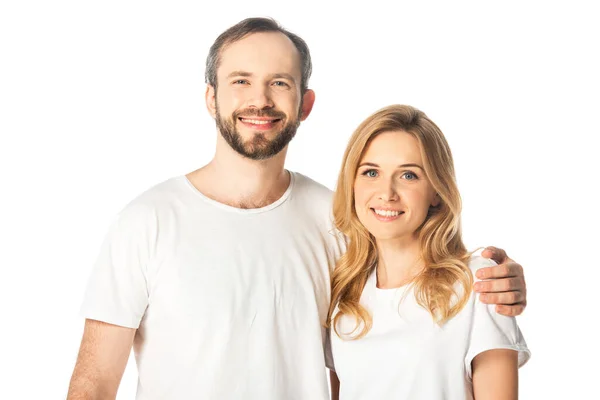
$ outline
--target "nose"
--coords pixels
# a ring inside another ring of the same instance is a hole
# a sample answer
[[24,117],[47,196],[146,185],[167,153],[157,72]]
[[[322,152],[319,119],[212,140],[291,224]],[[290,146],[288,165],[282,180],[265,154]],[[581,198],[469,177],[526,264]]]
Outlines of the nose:
[[261,85],[256,85],[253,89],[249,102],[248,106],[251,108],[263,109],[266,108],[271,108],[274,106],[273,102],[271,98],[271,94],[268,87]]
[[387,202],[391,202],[399,200],[399,196],[396,190],[394,183],[392,179],[382,179],[378,188],[379,194],[378,196],[380,200]]

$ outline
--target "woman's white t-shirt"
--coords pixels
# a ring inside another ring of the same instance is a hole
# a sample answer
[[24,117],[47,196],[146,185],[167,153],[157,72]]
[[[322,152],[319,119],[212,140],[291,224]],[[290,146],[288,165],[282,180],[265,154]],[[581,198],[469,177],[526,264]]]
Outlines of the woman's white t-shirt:
[[[481,303],[476,294],[472,293],[466,306],[453,318],[441,326],[435,324],[429,312],[417,303],[411,285],[395,289],[379,289],[376,285],[376,271],[369,278],[362,294],[361,303],[370,313],[373,319],[373,326],[366,336],[357,340],[343,340],[332,331],[330,336],[333,361],[329,367],[335,370],[340,380],[340,400],[372,399],[449,400],[472,399],[471,362],[477,354],[493,349],[512,349],[519,352],[519,367],[530,358],[530,353],[514,317],[506,317],[495,312],[495,306]],[[344,315],[337,324],[339,334],[351,332],[355,327],[355,319]],[[474,256],[469,265],[473,272],[480,268],[495,265],[492,260]]]

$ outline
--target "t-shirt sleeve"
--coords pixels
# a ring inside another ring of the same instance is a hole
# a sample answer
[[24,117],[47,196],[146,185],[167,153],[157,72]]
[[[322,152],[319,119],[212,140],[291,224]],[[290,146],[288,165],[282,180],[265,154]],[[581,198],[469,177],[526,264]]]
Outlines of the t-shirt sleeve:
[[[488,305],[481,302],[478,294],[471,294],[474,303],[470,342],[465,360],[465,366],[468,378],[472,380],[471,362],[479,354],[488,350],[497,349],[511,349],[518,352],[518,366],[520,367],[526,363],[530,357],[530,352],[523,336],[519,328],[515,317],[510,317],[499,314],[495,311],[495,305]],[[495,265],[494,261],[479,257],[479,259],[471,263],[473,273],[479,268]]]
[[88,282],[80,314],[87,319],[92,319],[116,325],[137,329],[145,312],[148,302],[147,269],[151,258],[152,240],[156,237],[152,222],[152,213],[147,209],[139,205],[129,205],[117,217],[111,226],[105,238]]

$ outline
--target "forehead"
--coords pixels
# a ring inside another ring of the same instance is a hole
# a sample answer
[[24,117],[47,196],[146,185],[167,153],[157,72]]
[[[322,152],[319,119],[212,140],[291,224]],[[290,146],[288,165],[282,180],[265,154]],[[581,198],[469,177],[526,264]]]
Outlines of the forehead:
[[226,46],[222,49],[220,57],[220,63],[217,72],[217,77],[224,77],[235,71],[242,71],[251,73],[258,76],[282,73],[286,73],[296,77],[299,83],[301,77],[300,58],[300,54],[291,40],[286,36],[279,32],[262,32],[251,34],[240,40]]
[[421,153],[419,144],[416,138],[411,134],[401,131],[388,131],[380,134],[373,138],[365,150],[362,157],[361,162],[372,162],[383,166],[388,164],[395,166],[406,163],[414,163],[421,164]]

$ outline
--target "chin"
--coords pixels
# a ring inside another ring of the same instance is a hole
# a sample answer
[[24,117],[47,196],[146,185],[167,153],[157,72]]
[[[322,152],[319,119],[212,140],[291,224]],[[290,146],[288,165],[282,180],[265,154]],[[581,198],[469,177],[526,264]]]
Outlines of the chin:
[[410,232],[402,231],[392,232],[386,231],[388,232],[384,232],[378,231],[380,232],[374,232],[370,233],[375,237],[376,240],[381,241],[404,240],[402,241],[411,240],[415,240],[414,233]]

